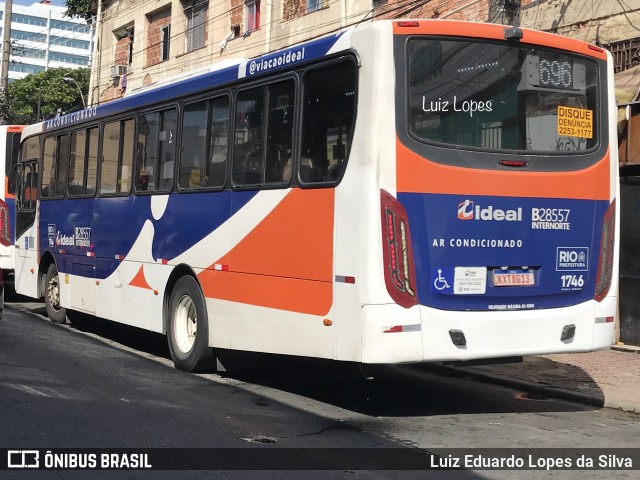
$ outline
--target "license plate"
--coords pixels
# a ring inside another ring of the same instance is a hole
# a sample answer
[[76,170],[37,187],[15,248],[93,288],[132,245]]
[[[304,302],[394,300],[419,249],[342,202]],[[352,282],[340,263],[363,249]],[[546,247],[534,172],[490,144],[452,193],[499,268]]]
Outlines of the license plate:
[[493,287],[507,287],[530,286],[535,286],[535,272],[493,270]]

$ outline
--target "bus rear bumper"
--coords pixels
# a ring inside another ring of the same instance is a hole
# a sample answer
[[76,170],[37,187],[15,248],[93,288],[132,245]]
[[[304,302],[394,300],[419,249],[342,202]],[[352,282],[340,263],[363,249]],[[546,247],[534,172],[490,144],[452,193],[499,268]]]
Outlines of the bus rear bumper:
[[457,361],[541,354],[583,352],[609,348],[613,344],[617,297],[611,296],[600,302],[590,301],[579,305],[554,309],[486,312],[444,311],[422,306],[405,309],[396,305],[366,305],[363,309],[363,339],[362,362],[367,363],[399,363]]

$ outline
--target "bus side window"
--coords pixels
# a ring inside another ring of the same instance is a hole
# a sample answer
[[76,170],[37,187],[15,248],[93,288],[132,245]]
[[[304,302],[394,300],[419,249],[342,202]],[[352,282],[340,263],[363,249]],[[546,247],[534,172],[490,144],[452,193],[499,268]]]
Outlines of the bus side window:
[[159,133],[159,144],[158,189],[166,192],[172,190],[174,176],[177,138],[176,134],[177,130],[177,109],[172,109],[161,112],[161,129]]
[[92,196],[95,194],[97,186],[98,151],[99,145],[99,132],[98,128],[92,128],[87,131],[88,135],[87,155],[86,162],[87,168],[86,175],[85,194]]
[[172,188],[174,171],[177,122],[177,111],[173,109],[168,109],[163,111],[150,113],[140,116],[138,127],[137,170],[136,189],[141,192],[168,191]]
[[158,112],[149,114],[140,116],[138,126],[138,139],[136,159],[137,161],[136,167],[137,171],[136,186],[137,191],[145,192],[156,190],[156,172],[155,170],[158,157],[158,142],[160,116]]
[[36,193],[33,188],[33,180],[32,173],[29,169],[28,173],[25,169],[26,174],[24,177],[23,198],[25,202],[24,207],[28,209],[30,206],[30,202],[35,199],[35,195]]
[[265,87],[259,87],[238,92],[237,96],[235,118],[235,145],[233,159],[232,178],[234,185],[256,185],[264,183],[264,101]]
[[57,137],[49,137],[45,139],[43,160],[42,185],[42,197],[55,198],[63,198],[67,188],[67,175],[69,164],[69,154],[68,135],[64,134]]
[[[39,185],[36,173],[32,173],[32,166],[26,165],[24,170],[21,175],[20,180],[20,187],[21,191],[19,194],[24,202],[30,205],[23,205],[21,208],[26,209],[34,208],[37,197],[37,189]],[[26,139],[21,146],[20,157],[24,160],[37,162],[40,158],[41,151],[40,136],[33,136]],[[29,176],[29,180],[27,183],[27,176]]]
[[[105,124],[102,136],[102,160],[100,164],[100,191],[102,195],[125,194],[130,193],[134,150],[134,131],[135,123],[132,119]],[[88,183],[91,178],[91,170],[89,171]]]
[[84,195],[85,152],[86,150],[86,130],[79,130],[71,134],[71,139],[70,160],[68,180],[68,192],[70,196]]
[[131,190],[133,170],[134,152],[135,144],[134,146],[135,122],[133,119],[122,121],[121,159],[119,170],[117,193],[129,193]]
[[235,122],[235,144],[233,160],[232,178],[234,185],[282,185],[289,182],[291,172],[295,84],[294,80],[285,80],[276,83],[239,92],[237,96]]
[[55,194],[58,197],[64,197],[67,187],[67,180],[69,165],[69,144],[68,135],[66,134],[58,137],[58,148],[57,150],[58,154],[56,159],[57,167],[57,180]]
[[265,178],[266,183],[288,183],[291,177],[292,169],[293,131],[295,86],[294,81],[284,81],[268,87],[269,94],[268,98],[267,147]]
[[301,182],[310,184],[317,183],[336,182],[341,177],[350,149],[355,115],[356,67],[352,61],[348,60],[336,64],[308,70],[303,77],[303,108],[301,154],[299,168],[299,178]]
[[101,173],[100,176],[100,194],[115,194],[118,181],[119,147],[120,137],[120,122],[113,122],[104,125],[103,129],[102,144],[102,158],[100,166]]
[[43,151],[42,185],[41,194],[43,198],[46,198],[55,196],[56,180],[57,168],[56,168],[57,146],[57,142],[55,137],[49,137],[45,139]]
[[226,174],[228,151],[230,114],[229,107],[229,96],[224,96],[213,99],[211,103],[211,135],[209,160],[205,177],[205,186],[210,187],[220,187],[224,185],[226,178]]
[[204,158],[206,152],[208,100],[186,105],[184,108],[181,130],[181,140],[182,144],[181,151],[179,168],[178,183],[180,189],[196,189],[202,187],[202,181],[204,165]]

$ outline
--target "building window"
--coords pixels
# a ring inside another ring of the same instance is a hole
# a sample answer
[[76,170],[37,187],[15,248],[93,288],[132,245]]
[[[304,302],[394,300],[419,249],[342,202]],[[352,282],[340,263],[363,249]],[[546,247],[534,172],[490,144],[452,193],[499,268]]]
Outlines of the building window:
[[46,43],[47,37],[45,34],[29,32],[19,30],[15,30],[11,29],[11,36],[12,40],[22,40],[29,41],[33,42]]
[[133,60],[134,47],[134,25],[123,27],[113,32],[117,40],[116,49],[116,64],[123,65],[131,65]]
[[51,28],[54,29],[65,30],[82,33],[90,33],[90,26],[86,24],[56,20],[51,20]]
[[170,35],[171,9],[166,9],[147,16],[147,30],[146,61],[146,65],[154,65],[169,59],[170,43]]
[[315,11],[320,9],[324,7],[324,0],[306,0],[306,13],[314,12]]
[[30,74],[34,74],[45,70],[45,67],[38,65],[34,65],[23,63],[16,63],[14,62],[9,64],[9,71]]
[[186,51],[189,52],[204,47],[206,43],[207,14],[209,1],[195,0],[185,4],[184,12],[185,18],[185,23]]
[[56,36],[51,35],[49,39],[49,45],[54,47],[54,45],[67,47],[85,50],[90,50],[90,42],[82,40],[71,38]]
[[47,27],[47,19],[42,17],[36,17],[32,16],[13,13],[12,16],[12,22],[17,23],[36,26],[41,27]]
[[169,59],[170,34],[170,25],[165,25],[161,30],[161,37],[160,60],[165,61]]
[[246,18],[245,31],[250,32],[256,30],[260,28],[260,0],[250,0],[245,3],[245,20]]
[[617,73],[631,68],[640,64],[640,37],[636,37],[605,45],[603,47],[611,52],[614,60],[614,72]]

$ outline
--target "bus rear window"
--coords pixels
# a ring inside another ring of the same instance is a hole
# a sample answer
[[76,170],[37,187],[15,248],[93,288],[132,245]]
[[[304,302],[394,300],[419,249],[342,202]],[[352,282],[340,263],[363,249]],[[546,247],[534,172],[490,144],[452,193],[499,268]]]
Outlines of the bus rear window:
[[424,38],[413,38],[408,42],[409,114],[409,132],[417,141],[493,151],[580,152],[593,149],[598,144],[597,64],[594,60],[549,49],[534,48],[523,45],[507,45],[454,40],[440,40]]

